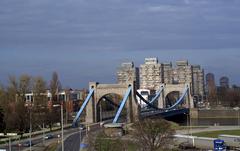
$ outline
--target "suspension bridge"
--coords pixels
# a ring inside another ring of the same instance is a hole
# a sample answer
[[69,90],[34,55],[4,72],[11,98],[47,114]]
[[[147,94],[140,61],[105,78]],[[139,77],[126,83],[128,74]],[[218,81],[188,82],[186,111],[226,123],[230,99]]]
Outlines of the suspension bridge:
[[[160,116],[164,118],[180,114],[188,113],[190,108],[194,107],[192,98],[191,93],[191,86],[189,83],[185,84],[180,84],[170,85],[162,84],[159,90],[155,92],[154,96],[150,99],[146,100],[143,96],[136,91],[136,86],[134,82],[130,82],[126,84],[100,84],[96,82],[89,82],[89,92],[78,113],[73,121],[73,125],[75,128],[78,124],[81,116],[83,116],[83,112],[85,112],[85,119],[87,123],[95,123],[107,119],[113,119],[111,123],[125,122],[130,123],[138,120],[141,118],[149,118],[153,117]],[[169,94],[173,92],[179,92],[179,97],[173,102],[167,102],[168,93]],[[141,106],[138,101],[139,99],[147,105]],[[107,113],[111,113],[111,115],[104,115]],[[121,120],[125,118],[125,120]]]

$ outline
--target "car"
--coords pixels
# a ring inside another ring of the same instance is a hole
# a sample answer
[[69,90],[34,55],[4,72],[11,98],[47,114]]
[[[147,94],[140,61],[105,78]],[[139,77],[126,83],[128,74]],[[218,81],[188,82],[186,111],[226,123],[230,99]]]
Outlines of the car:
[[44,139],[48,140],[46,139],[52,139],[53,138],[53,134],[48,134],[44,136]]
[[81,131],[82,130],[86,129],[85,125],[81,124],[79,127]]
[[24,142],[22,145],[22,146],[27,147],[33,146],[33,145],[32,141],[26,141],[28,142]]
[[23,145],[20,143],[18,143],[17,146],[20,147]]

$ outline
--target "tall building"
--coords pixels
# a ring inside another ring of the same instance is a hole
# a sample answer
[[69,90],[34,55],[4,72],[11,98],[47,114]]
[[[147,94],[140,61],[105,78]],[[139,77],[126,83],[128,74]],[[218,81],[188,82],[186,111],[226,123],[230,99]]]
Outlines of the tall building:
[[145,58],[145,63],[141,65],[140,66],[140,88],[145,89],[155,90],[159,90],[161,83],[163,83],[163,78],[162,65],[158,63],[158,59],[156,58]]
[[173,71],[172,62],[168,62],[170,63],[164,63],[162,64],[163,68],[163,82],[168,84],[172,84],[173,82]]
[[215,77],[213,73],[208,73],[206,76],[206,91],[208,95],[216,94],[216,90]]
[[122,84],[123,84],[129,81],[135,81],[136,83],[137,88],[139,88],[139,69],[134,67],[134,63],[132,62],[124,62],[126,63],[122,63],[120,67],[118,68],[117,73],[117,83]]
[[191,83],[192,83],[192,66],[188,64],[188,61],[187,60],[183,60],[181,61],[176,61],[176,67],[177,68],[173,69],[173,83],[176,84]]
[[204,70],[200,68],[202,67],[199,65],[194,65],[192,66],[193,74],[193,84],[192,82],[193,88],[193,93],[194,95],[203,96],[205,95],[204,78]]
[[220,80],[220,87],[227,88],[229,88],[229,78],[225,76],[223,77],[221,77]]
[[[176,66],[173,67],[172,62],[163,63],[159,63],[157,58],[145,58],[145,60],[144,64],[140,65],[139,70],[139,74],[138,72],[138,68],[135,68],[133,63],[132,62],[128,63],[122,63],[121,67],[118,68],[117,76],[118,82],[119,83],[124,83],[133,79],[137,81],[140,86],[141,89],[158,90],[159,90],[161,84],[183,84],[188,83],[192,84],[192,88],[191,91],[192,95],[197,96],[200,98],[205,95],[204,76],[204,71],[201,67],[200,65],[193,65],[189,64],[187,60],[176,61]],[[212,85],[214,84],[209,84]]]

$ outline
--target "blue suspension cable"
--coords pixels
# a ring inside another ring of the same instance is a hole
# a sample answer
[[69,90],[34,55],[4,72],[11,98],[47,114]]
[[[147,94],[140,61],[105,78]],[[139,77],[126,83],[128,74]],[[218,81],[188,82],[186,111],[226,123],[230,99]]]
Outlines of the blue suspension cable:
[[77,126],[77,122],[79,121],[81,113],[82,113],[90,99],[94,92],[94,89],[90,89],[89,93],[87,97],[81,107],[73,121],[73,122],[72,126],[75,127]]

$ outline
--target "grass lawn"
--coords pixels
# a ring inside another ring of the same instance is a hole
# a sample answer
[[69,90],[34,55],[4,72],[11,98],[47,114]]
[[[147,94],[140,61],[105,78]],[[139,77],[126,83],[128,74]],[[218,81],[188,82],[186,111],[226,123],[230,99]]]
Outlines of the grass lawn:
[[220,131],[211,131],[207,132],[193,133],[193,136],[203,137],[218,138],[218,135],[224,134],[227,135],[236,135],[240,136],[240,130],[222,130]]
[[114,149],[118,151],[124,146],[126,147],[125,149],[129,151],[137,151],[138,148],[137,145],[130,141],[128,141],[117,139],[118,140],[110,139],[102,139],[98,141],[98,150],[106,151],[109,150],[114,150]]

